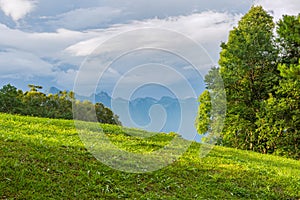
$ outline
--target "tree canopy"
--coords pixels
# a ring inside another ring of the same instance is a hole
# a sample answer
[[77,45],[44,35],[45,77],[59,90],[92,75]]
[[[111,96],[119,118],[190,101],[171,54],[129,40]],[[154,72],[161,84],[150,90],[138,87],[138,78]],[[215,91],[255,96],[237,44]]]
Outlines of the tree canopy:
[[[300,158],[300,135],[299,131],[300,115],[299,99],[300,95],[299,79],[300,73],[299,69],[300,43],[300,20],[299,16],[285,16],[275,25],[271,16],[260,6],[253,6],[247,14],[242,17],[237,26],[231,31],[227,42],[221,44],[221,49],[219,64],[220,68],[212,68],[205,78],[207,90],[200,95],[200,105],[196,122],[198,133],[203,134],[209,132],[210,128],[209,120],[211,109],[208,92],[213,93],[219,92],[212,87],[214,84],[211,75],[213,71],[219,73],[222,77],[227,98],[227,110],[224,128],[221,133],[221,144],[227,146],[256,151],[264,153],[274,153],[291,157]],[[276,26],[277,36],[274,36],[274,30]]]
[[[43,86],[29,85],[28,86],[31,90],[24,92],[9,84],[4,86],[0,91],[0,112],[15,114],[27,115],[34,116],[51,118],[68,119],[72,119],[74,118],[73,114],[75,114],[77,120],[89,121],[93,121],[103,123],[114,124],[121,125],[118,116],[113,113],[110,109],[105,107],[102,103],[96,103],[95,105],[89,101],[81,102],[75,99],[75,95],[74,92],[61,91],[56,94],[49,94],[47,95],[39,91]],[[72,105],[77,107],[75,108],[80,108],[80,113],[73,113]]]

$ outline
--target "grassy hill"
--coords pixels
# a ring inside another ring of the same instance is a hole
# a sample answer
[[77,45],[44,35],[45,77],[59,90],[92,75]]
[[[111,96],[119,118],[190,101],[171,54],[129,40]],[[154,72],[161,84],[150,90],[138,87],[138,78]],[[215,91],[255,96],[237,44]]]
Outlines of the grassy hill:
[[[220,147],[216,147],[204,158],[199,158],[200,144],[193,143],[186,153],[176,162],[158,171],[145,173],[127,173],[112,169],[98,161],[86,150],[77,133],[73,121],[35,118],[0,114],[0,199],[122,199],[126,198],[133,199],[300,199],[300,162],[295,160]],[[158,134],[141,141],[135,137],[127,135],[118,127],[110,125],[102,125],[104,130],[112,141],[126,149],[133,151],[154,151],[153,146],[160,149],[172,139],[175,135]],[[134,133],[139,131],[131,129]],[[141,134],[148,134],[146,131]]]

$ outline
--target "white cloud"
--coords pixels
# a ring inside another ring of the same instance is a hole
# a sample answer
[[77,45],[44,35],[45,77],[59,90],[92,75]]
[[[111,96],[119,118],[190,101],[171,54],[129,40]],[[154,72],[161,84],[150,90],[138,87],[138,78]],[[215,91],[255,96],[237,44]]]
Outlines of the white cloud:
[[11,49],[11,50],[4,51],[0,52],[0,77],[4,78],[11,77],[26,79],[37,76],[41,77],[48,76],[46,77],[53,76],[54,76],[54,72],[52,70],[53,66],[52,66],[48,63],[42,60],[37,56],[31,53]]
[[284,0],[286,1],[278,0],[271,0],[273,1],[267,0],[255,0],[255,5],[259,5],[263,6],[264,9],[272,13],[273,16],[276,21],[282,17],[282,15],[296,15],[300,13],[300,4],[299,0]]
[[[199,44],[204,44],[218,50],[212,53],[217,55],[220,42],[226,40],[230,29],[235,25],[241,16],[227,13],[221,13],[209,11],[201,13],[164,19],[154,19],[142,21],[135,21],[129,24],[117,25],[111,27],[107,29],[97,30],[97,36],[93,38],[79,42],[66,48],[65,52],[71,56],[76,57],[80,57],[91,56],[94,65],[89,66],[84,70],[80,71],[79,83],[81,88],[80,92],[92,93],[101,73],[104,69],[100,69],[99,66],[106,67],[106,64],[112,62],[117,64],[108,67],[114,70],[114,74],[109,70],[105,73],[109,78],[104,79],[113,86],[121,78],[123,74],[130,71],[133,67],[149,63],[156,63],[170,66],[180,74],[188,78],[198,76],[193,69],[186,70],[186,62],[184,66],[178,63],[182,56],[196,66],[203,76],[211,66],[215,65]],[[122,85],[123,89],[127,87],[131,88],[135,84],[141,85],[146,80],[163,80],[169,84],[175,85],[180,80],[175,76],[166,76],[164,72],[158,73],[145,70],[140,74],[132,74],[125,79]],[[145,53],[139,49],[137,53],[127,53],[134,50],[146,47],[152,47],[156,52]],[[163,54],[163,52],[157,52],[160,48],[168,50],[172,55]],[[124,53],[126,58],[122,57],[119,61],[113,60]],[[118,73],[120,77],[116,77]]]
[[[154,19],[142,21],[137,21],[127,24],[113,26],[107,29],[97,30],[97,37],[82,41],[66,48],[65,51],[69,56],[77,57],[94,56],[99,57],[94,61],[99,66],[104,66],[118,56],[122,52],[126,51],[126,49],[132,50],[137,48],[150,47],[156,48],[163,47],[168,50],[179,53],[179,55],[184,55],[189,61],[193,60],[203,76],[216,60],[212,61],[206,53],[198,45],[194,46],[189,43],[190,38],[200,45],[203,44],[211,49],[217,49],[216,52],[211,52],[213,59],[217,57],[220,42],[226,40],[230,29],[235,25],[241,16],[228,13],[221,13],[208,11],[202,13],[194,14],[187,16],[182,16],[163,19]],[[165,65],[174,66],[174,58],[166,56],[167,55],[156,57],[156,54],[147,54],[143,55],[133,54],[127,59],[123,59],[119,66],[113,69],[122,75],[132,67],[140,64],[151,63],[152,61],[146,59],[150,57],[156,63],[167,64]],[[85,92],[88,87],[92,89],[96,82],[92,81],[100,78],[96,72],[100,69],[94,68],[83,73],[80,84],[83,83]],[[178,79],[174,76],[165,76],[164,73],[158,73],[163,76],[158,76],[157,72],[153,73],[147,73],[150,77],[166,79],[170,83],[175,84]],[[126,78],[127,85],[123,85],[129,87],[132,81],[138,83],[145,78],[141,76]],[[193,71],[183,72],[184,66],[178,66],[177,69],[181,68],[179,73],[189,76],[195,75]],[[107,79],[111,84],[115,84],[113,78]],[[112,73],[108,71],[107,74],[111,73],[111,77],[114,77]]]
[[[77,43],[66,48],[66,52],[70,53],[71,55],[78,56],[86,56],[90,54],[95,48],[103,42],[112,37],[128,31],[143,28],[158,28],[169,29],[180,33],[186,36],[191,38],[197,42],[202,43],[209,43],[220,42],[226,40],[228,33],[232,26],[236,24],[241,15],[235,15],[227,13],[221,13],[209,11],[203,13],[188,15],[190,16],[182,16],[164,19],[154,19],[143,21],[136,21],[129,24],[121,25],[116,25],[110,28],[99,31],[98,36],[94,38]],[[134,43],[139,42],[135,39],[142,37],[137,35],[137,38],[133,38],[127,40],[119,41],[123,43],[122,45]]]
[[[65,29],[59,29],[54,32],[27,32],[16,29],[12,29],[0,24],[0,47],[3,49],[14,49],[21,52],[27,52],[35,56],[34,60],[39,66],[43,61],[43,71],[52,75],[55,68],[55,78],[57,85],[67,86],[72,88],[78,68],[85,57],[91,53],[97,46],[109,39],[122,33],[137,29],[150,28],[166,29],[178,32],[183,35],[205,45],[207,47],[213,47],[210,49],[218,49],[220,42],[226,40],[229,31],[237,22],[240,16],[235,14],[206,11],[207,12],[198,13],[185,16],[171,17],[164,19],[152,19],[141,21],[136,21],[126,24],[117,24],[105,29],[94,29],[83,31],[73,31]],[[142,35],[138,33],[133,37],[129,38],[123,38],[123,40],[107,46],[107,56],[111,51],[115,51],[122,47],[128,47],[141,44],[146,40],[153,37],[153,45],[157,45],[155,40],[160,36],[158,31],[154,35],[150,32],[145,34],[145,31]],[[167,48],[174,49],[178,47],[182,50],[188,48],[182,39],[176,37],[172,38],[165,38],[167,41],[162,41]],[[114,78],[121,75],[119,69],[110,69],[105,75]],[[70,16],[78,14],[85,9],[78,9],[63,15],[64,20]],[[56,66],[63,63],[74,65],[73,69],[63,70]],[[202,71],[204,74],[211,65],[206,64],[208,61],[206,57],[201,64],[206,67]],[[59,61],[53,65],[45,62],[42,58],[48,58]],[[191,49],[188,49],[192,56],[197,57],[201,60],[199,55]],[[26,70],[33,71],[28,65],[20,65]],[[0,63],[0,73],[5,74],[1,68],[6,65]],[[94,75],[93,70],[91,74],[87,74],[87,80]],[[217,55],[219,52],[210,52]],[[128,66],[135,63],[127,63]],[[102,62],[103,67],[106,64]],[[169,81],[174,83],[174,80]]]
[[[48,58],[58,60],[58,64],[64,63],[74,65],[73,69],[67,70],[61,70],[56,68],[56,81],[61,85],[67,85],[72,86],[76,74],[79,67],[85,56],[90,55],[92,51],[107,40],[126,32],[139,29],[148,28],[166,29],[177,32],[197,42],[205,47],[215,63],[217,62],[219,51],[219,46],[221,41],[226,41],[230,30],[238,21],[242,15],[235,11],[231,12],[203,11],[199,13],[189,14],[192,12],[187,12],[192,7],[186,8],[186,12],[181,12],[179,16],[175,10],[181,11],[180,7],[187,2],[176,1],[173,6],[174,12],[164,18],[161,17],[148,19],[146,17],[142,20],[133,13],[129,12],[135,10],[129,6],[139,7],[147,2],[140,2],[138,6],[131,3],[124,3],[119,7],[112,4],[98,5],[94,8],[90,4],[81,8],[74,7],[73,10],[50,16],[45,21],[44,25],[53,23],[53,26],[62,27],[54,32],[28,32],[16,29],[11,29],[4,25],[0,25],[0,49],[14,49],[18,52],[27,52],[36,57],[31,60],[40,64],[43,62],[44,72],[52,73],[54,66],[50,64],[46,65],[42,58]],[[273,11],[275,16],[279,16],[284,13],[288,14],[297,12],[299,8],[297,0],[287,0],[291,3],[282,2],[278,0],[270,2],[266,0],[256,0],[255,3],[260,4],[267,10]],[[140,44],[142,45],[144,41],[152,37],[150,33],[142,35],[138,33],[133,37],[124,39],[109,46],[105,50],[108,56],[112,56],[108,53],[116,51],[121,47],[128,47]],[[182,49],[188,49],[183,40],[176,38],[166,38],[166,43],[170,49],[174,49],[178,47]],[[73,31],[68,29],[80,29],[93,28],[102,23],[107,23],[108,28],[96,29],[90,29],[82,31]],[[114,20],[121,16],[127,16],[127,20],[136,17],[136,21],[122,21],[121,24]],[[122,75],[119,69],[112,69],[106,73],[116,77]],[[207,62],[203,62],[203,73],[211,66]],[[10,2],[35,2],[26,0],[10,0]],[[149,13],[144,14],[148,17],[155,14],[151,7]],[[187,71],[192,71],[192,68],[185,65],[181,67]],[[0,0],[1,7],[3,10],[3,1],[6,5],[8,0]],[[4,65],[0,63],[0,73],[4,72]],[[196,11],[201,7],[193,0],[193,5],[198,5]],[[235,1],[227,1],[228,6]],[[216,10],[220,9],[221,5],[218,5]],[[188,51],[193,54],[193,48]],[[216,4],[217,0],[210,4]],[[156,38],[160,34],[156,32]],[[11,13],[6,12],[7,15],[11,15]],[[155,39],[152,44],[155,46]],[[27,66],[30,72],[31,67]],[[24,17],[29,11],[21,17]],[[127,66],[133,63],[127,63]],[[160,13],[165,10],[166,6]],[[20,17],[15,18],[13,19],[20,19]]]
[[[67,89],[72,89],[79,66],[85,57],[90,54],[95,48],[109,39],[126,32],[138,29],[149,28],[154,28],[172,30],[192,39],[205,47],[215,63],[219,59],[220,41],[226,41],[230,30],[236,25],[241,16],[248,10],[253,3],[261,5],[275,16],[276,21],[283,14],[298,14],[300,9],[299,0],[248,0],[244,1],[236,0],[227,0],[223,1],[217,0],[206,1],[192,0],[156,0],[152,1],[142,0],[117,0],[113,1],[101,0],[97,1],[91,0],[80,1],[68,0],[0,0],[0,9],[8,16],[17,22],[25,17],[25,22],[14,28],[10,24],[4,25],[0,23],[0,77],[27,77],[31,76],[42,77],[49,75],[58,84]],[[133,37],[126,38],[107,47],[105,56],[111,56],[110,52],[117,51],[121,47],[130,47],[139,44],[152,37],[151,32],[143,35],[137,34]],[[188,49],[188,54],[202,58],[186,46],[182,40],[175,37],[166,39],[165,46],[171,49],[177,48]],[[136,64],[124,59],[122,64],[123,72],[118,68],[110,68],[107,72],[108,80],[113,80],[123,75],[131,64]],[[193,74],[192,66],[181,65],[182,69]],[[141,76],[127,80],[136,82],[143,80]],[[91,70],[90,74],[86,74],[88,79],[93,76],[95,71]],[[203,64],[203,72],[211,66]],[[170,83],[174,83],[174,79],[165,78]],[[175,61],[173,60],[168,63],[163,63],[171,66]],[[5,19],[1,19],[1,23],[8,23]],[[69,66],[65,67],[58,66],[65,64]],[[51,60],[55,60],[54,64],[50,64]],[[157,76],[149,72],[149,76]],[[154,36],[159,37],[159,31]],[[134,58],[137,64],[139,58]],[[100,63],[101,67],[107,63]],[[157,45],[153,40],[153,46]],[[140,62],[145,61],[141,58]],[[164,75],[158,77],[164,78]],[[30,17],[26,17],[30,13]]]
[[17,21],[24,17],[34,9],[36,5],[36,1],[34,0],[0,0],[0,7],[7,16],[11,16],[14,21]]
[[111,20],[120,15],[122,10],[120,9],[113,8],[109,7],[93,7],[91,8],[83,8],[72,10],[68,12],[52,17],[48,18],[51,19],[45,24],[49,24],[54,27],[63,27],[67,29],[75,29],[75,30],[87,28],[92,28],[101,26],[106,23],[109,23]]
[[[64,86],[63,82],[70,82],[69,87],[74,79],[66,77],[74,76],[75,73],[66,72],[58,67],[58,65],[73,65],[79,67],[82,61],[82,58],[74,57],[64,54],[63,50],[70,45],[95,36],[96,32],[89,32],[87,33],[60,29],[53,33],[39,33],[35,32],[31,33],[22,31],[17,29],[12,29],[0,23],[0,76],[3,78],[10,78],[19,79],[35,77],[50,77],[51,79],[55,79]],[[56,64],[51,64],[51,62],[47,62],[47,60],[55,60]]]
[[64,29],[60,29],[55,32],[49,33],[45,32],[41,33],[35,32],[31,33],[22,31],[17,29],[11,29],[4,25],[0,23],[0,47],[4,48],[17,49],[25,52],[29,52],[34,54],[40,57],[52,57],[58,59],[63,59],[65,55],[63,55],[63,50],[69,46],[73,44],[96,36],[96,32],[84,32],[72,31]]

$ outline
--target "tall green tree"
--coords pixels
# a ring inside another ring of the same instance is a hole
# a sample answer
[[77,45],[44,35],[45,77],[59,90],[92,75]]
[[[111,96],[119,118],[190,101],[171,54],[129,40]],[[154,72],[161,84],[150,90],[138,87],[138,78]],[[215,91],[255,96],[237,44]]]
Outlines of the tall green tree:
[[279,41],[280,53],[279,59],[282,63],[278,65],[278,69],[280,72],[280,79],[279,84],[274,87],[276,91],[275,95],[271,95],[269,99],[263,102],[261,112],[257,113],[258,119],[257,123],[258,127],[257,132],[259,136],[259,148],[265,153],[272,153],[300,159],[300,77],[300,15],[297,16],[284,16],[278,23],[277,33],[279,37],[277,41]]
[[274,41],[273,30],[275,25],[271,16],[260,6],[253,6],[250,10],[239,22],[237,27],[230,31],[228,42],[221,45],[222,49],[219,62],[221,75],[223,79],[225,87],[227,99],[227,113],[223,135],[223,140],[224,144],[243,149],[255,150],[257,141],[256,126],[256,113],[260,111],[260,106],[261,102],[269,97],[269,93],[274,93],[273,85],[278,83],[278,73],[275,60],[277,56],[277,51],[274,45]]
[[10,113],[12,114],[19,113],[22,111],[23,107],[22,101],[23,93],[21,90],[17,90],[17,88],[9,84],[4,86],[0,90],[0,112]]
[[[229,146],[245,149],[256,150],[258,136],[256,132],[257,125],[255,123],[257,118],[256,113],[260,111],[261,104],[264,100],[269,98],[269,94],[275,93],[274,85],[278,84],[278,77],[279,73],[276,64],[276,60],[278,53],[277,49],[274,44],[274,39],[273,32],[275,25],[271,16],[260,6],[253,6],[246,15],[243,16],[236,27],[231,31],[227,42],[220,45],[222,49],[219,62],[220,68],[214,68],[206,75],[205,80],[207,85],[207,89],[214,93],[215,95],[221,92],[220,87],[214,88],[215,80],[213,74],[219,73],[222,77],[226,94],[227,103],[226,104],[227,110],[224,128],[221,133],[223,144]],[[212,109],[222,103],[222,97],[212,105]],[[197,124],[208,124],[204,121]],[[207,117],[203,116],[207,122]],[[197,119],[202,121],[201,117]],[[207,113],[203,108],[202,111]]]
[[[221,132],[223,144],[228,146],[252,150],[264,153],[272,153],[299,159],[300,157],[300,113],[300,14],[297,16],[284,16],[277,24],[277,38],[273,36],[274,24],[271,17],[259,6],[252,8],[240,21],[237,26],[229,34],[228,42],[221,45],[222,49],[219,62],[220,69],[212,68],[205,78],[206,85],[207,90],[203,92],[200,98],[200,104],[196,123],[198,132],[203,134],[212,130],[212,110],[217,104],[213,104],[213,97],[222,91],[215,87],[215,74],[220,73],[223,79],[227,98],[227,111],[224,129]],[[220,100],[216,103],[223,103]]]

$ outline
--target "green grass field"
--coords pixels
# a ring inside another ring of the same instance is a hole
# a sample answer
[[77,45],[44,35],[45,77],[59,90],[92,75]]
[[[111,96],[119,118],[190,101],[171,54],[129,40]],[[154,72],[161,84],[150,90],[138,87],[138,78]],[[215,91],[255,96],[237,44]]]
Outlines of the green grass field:
[[[158,171],[143,173],[127,173],[110,168],[94,158],[92,154],[87,151],[80,139],[74,125],[74,121],[34,118],[0,114],[0,199],[131,199],[300,199],[300,162],[295,160],[221,147],[216,147],[204,158],[199,158],[200,144],[193,143],[185,154],[177,161]],[[104,131],[114,143],[129,151],[138,152],[150,152],[165,146],[175,135],[160,134],[147,138],[142,141],[138,138],[128,135],[117,126],[103,125]],[[139,134],[151,134],[146,132],[130,129],[126,129]]]

